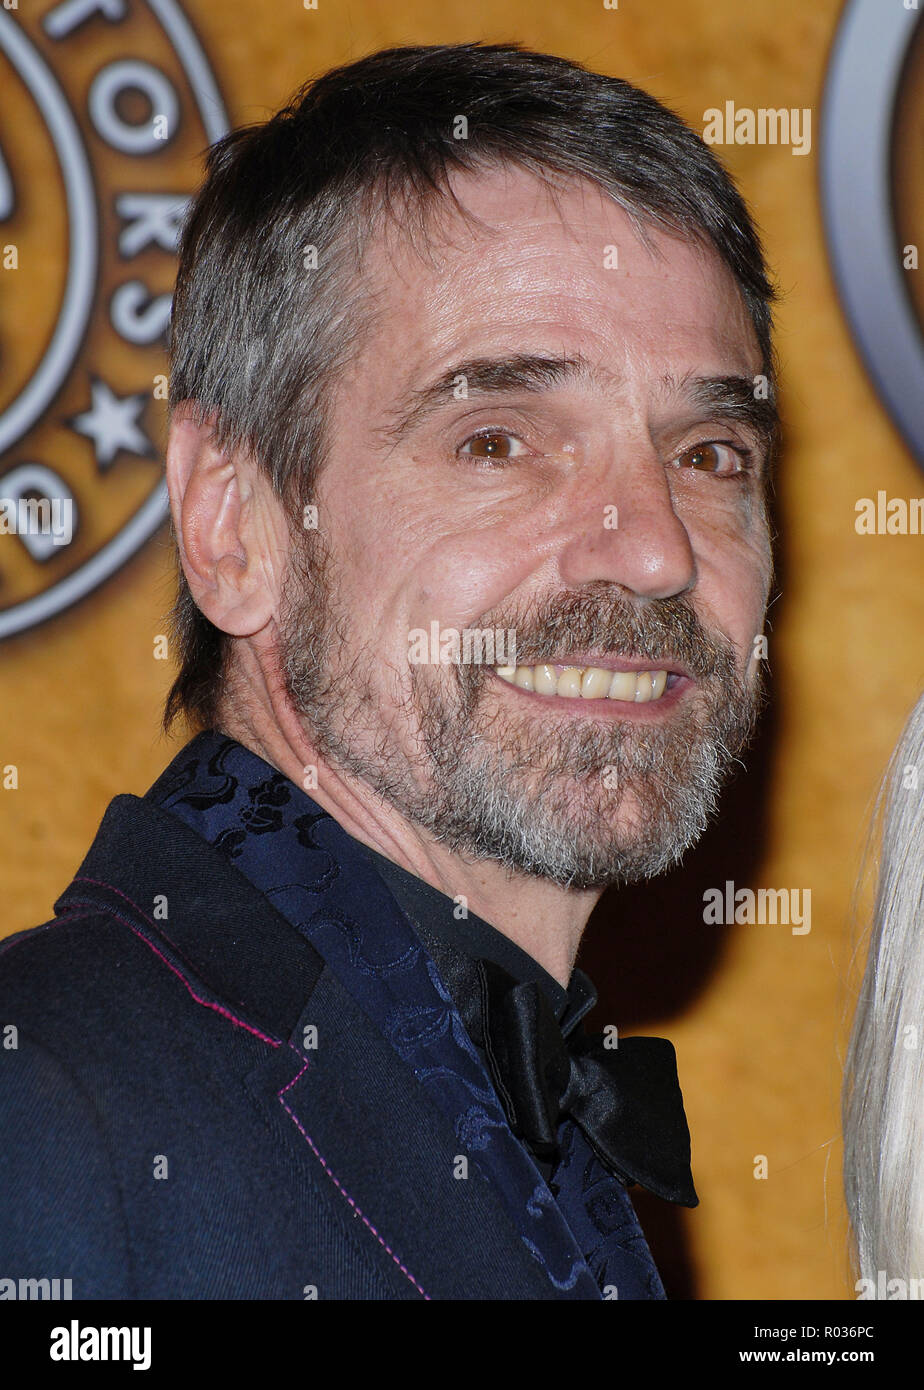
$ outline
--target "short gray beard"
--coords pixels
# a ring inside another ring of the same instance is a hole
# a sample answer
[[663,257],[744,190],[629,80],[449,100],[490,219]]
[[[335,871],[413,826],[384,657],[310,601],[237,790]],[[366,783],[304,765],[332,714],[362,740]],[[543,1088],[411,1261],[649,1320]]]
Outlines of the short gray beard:
[[[717,810],[719,794],[752,735],[764,695],[759,675],[747,686],[739,674],[734,646],[724,636],[707,632],[685,597],[630,603],[615,585],[600,582],[535,603],[527,614],[484,616],[477,627],[516,630],[517,664],[532,665],[550,656],[597,649],[657,663],[681,662],[698,683],[695,697],[684,700],[663,724],[585,718],[540,724],[540,712],[513,714],[505,707],[489,715],[482,710],[484,686],[495,678],[480,665],[414,666],[395,674],[395,710],[384,710],[366,675],[382,665],[382,654],[370,648],[351,652],[349,615],[337,606],[333,563],[316,533],[293,549],[280,621],[280,658],[287,693],[318,753],[358,778],[403,816],[452,851],[473,860],[495,860],[512,871],[583,891],[639,881],[667,871],[696,842]],[[413,755],[391,730],[419,730]]]

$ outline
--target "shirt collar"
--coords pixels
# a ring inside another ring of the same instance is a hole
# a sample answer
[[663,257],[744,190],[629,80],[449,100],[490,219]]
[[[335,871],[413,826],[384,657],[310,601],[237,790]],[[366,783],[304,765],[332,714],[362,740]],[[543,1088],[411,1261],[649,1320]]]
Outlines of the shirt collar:
[[357,845],[367,854],[434,959],[438,968],[462,955],[474,960],[484,957],[503,967],[519,983],[536,982],[547,998],[566,1037],[596,1003],[597,995],[589,978],[579,969],[573,970],[567,990],[530,955],[508,937],[468,909],[463,916],[458,902],[357,840]]

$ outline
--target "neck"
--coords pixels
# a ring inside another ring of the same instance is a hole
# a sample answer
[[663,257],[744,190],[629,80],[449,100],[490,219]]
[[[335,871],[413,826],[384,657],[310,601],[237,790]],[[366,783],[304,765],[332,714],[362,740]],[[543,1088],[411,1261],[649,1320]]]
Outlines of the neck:
[[311,798],[337,821],[347,833],[454,900],[464,900],[464,906],[497,929],[536,960],[556,980],[567,988],[585,925],[600,895],[599,890],[581,891],[563,888],[546,880],[512,871],[494,860],[474,860],[452,852],[406,820],[360,780],[326,763],[314,750],[294,716],[243,706],[237,703],[233,713],[226,707],[216,724],[220,731],[253,751],[301,788],[308,765],[317,768],[317,786],[310,789]]

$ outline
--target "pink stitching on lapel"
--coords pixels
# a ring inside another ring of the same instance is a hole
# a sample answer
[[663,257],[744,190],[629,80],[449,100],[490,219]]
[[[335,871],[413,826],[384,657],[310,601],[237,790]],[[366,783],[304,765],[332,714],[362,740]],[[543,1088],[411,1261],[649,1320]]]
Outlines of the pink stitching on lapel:
[[[254,1026],[237,1017],[223,1006],[203,998],[197,994],[183,974],[126,918],[105,905],[94,903],[94,908],[119,921],[149,947],[180,980],[195,1002],[214,1011],[273,1047],[282,1046],[281,1041],[268,1036]],[[153,929],[158,930],[140,907],[129,898],[111,885],[84,877],[80,881],[86,881],[109,889],[125,899]],[[69,915],[64,913],[61,918],[65,918]]]
[[51,929],[62,919],[74,920],[93,915],[92,911],[72,913],[62,913],[46,922],[28,930],[28,935],[23,936],[15,942],[6,937],[0,943],[0,955],[17,945],[26,944],[31,935],[41,933]]
[[[307,1059],[300,1071],[278,1092],[278,1099],[307,1142],[323,1168],[338,1190],[343,1195],[367,1228],[378,1241],[403,1273],[426,1301],[433,1301],[368,1219],[340,1182],[289,1105],[284,1100],[285,1093],[295,1084],[309,1067],[310,1063]],[[300,1056],[296,1048],[290,1043],[293,1052]]]
[[[433,1301],[369,1220],[336,1176],[291,1108],[282,1097],[300,1079],[311,1063],[306,1059],[301,1069],[278,1093],[278,1099],[303,1136],[323,1168],[337,1189],[345,1198],[367,1228],[393,1260],[399,1269],[426,1301]],[[112,909],[100,904],[93,904],[94,909],[103,912],[121,922],[149,947],[180,980],[196,1002],[219,1013],[233,1023],[256,1035],[265,1042],[275,1047],[281,1046],[281,1041],[271,1038],[232,1014],[228,1010],[197,995],[180,971],[126,918]],[[158,930],[144,911],[125,894],[112,885],[83,876],[79,879],[109,889],[125,900],[154,930]],[[301,1056],[290,1043],[295,1056]],[[81,913],[71,916],[83,916],[91,914]]]

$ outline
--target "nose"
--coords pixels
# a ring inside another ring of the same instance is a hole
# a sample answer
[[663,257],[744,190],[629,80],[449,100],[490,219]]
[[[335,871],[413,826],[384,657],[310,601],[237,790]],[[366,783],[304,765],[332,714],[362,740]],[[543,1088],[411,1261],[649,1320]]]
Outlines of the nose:
[[571,588],[597,581],[617,583],[636,596],[649,599],[673,597],[690,589],[696,578],[695,558],[688,531],[676,512],[665,466],[649,444],[617,469],[608,469],[594,484],[576,508],[568,539],[558,555],[561,582]]

